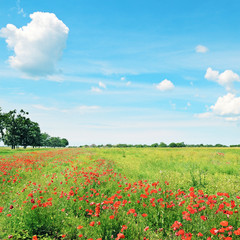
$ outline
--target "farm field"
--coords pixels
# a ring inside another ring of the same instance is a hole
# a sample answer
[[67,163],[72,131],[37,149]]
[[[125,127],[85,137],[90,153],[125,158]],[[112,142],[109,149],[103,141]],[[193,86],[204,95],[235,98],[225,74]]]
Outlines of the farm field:
[[240,148],[185,148],[181,149],[159,148],[70,148],[66,149],[17,150],[0,149],[0,239],[125,239],[223,239],[227,240],[240,238],[240,174]]

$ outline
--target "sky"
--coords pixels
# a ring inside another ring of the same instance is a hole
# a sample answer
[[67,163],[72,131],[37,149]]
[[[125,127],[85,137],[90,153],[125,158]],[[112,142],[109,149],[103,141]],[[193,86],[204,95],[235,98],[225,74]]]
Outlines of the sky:
[[239,16],[240,0],[206,0],[202,1],[182,0],[100,0],[40,0],[0,0],[0,106],[4,112],[14,109],[28,111],[32,120],[38,122],[42,132],[68,139],[71,146],[90,144],[116,144],[120,143],[139,144],[182,142],[189,144],[214,144],[219,143],[228,145],[240,143],[240,41]]

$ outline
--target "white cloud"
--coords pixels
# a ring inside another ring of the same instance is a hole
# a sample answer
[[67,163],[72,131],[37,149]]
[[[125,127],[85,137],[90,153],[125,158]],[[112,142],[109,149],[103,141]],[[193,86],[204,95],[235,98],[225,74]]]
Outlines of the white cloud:
[[125,77],[121,77],[121,81],[123,81],[127,79]]
[[40,104],[36,104],[31,106],[33,107],[33,108],[45,111],[52,111],[68,113],[73,113],[71,112],[79,113],[83,113],[90,112],[100,109],[100,107],[95,105],[91,106],[83,105],[78,106],[74,108],[65,109],[61,109],[53,107],[47,107]]
[[240,115],[240,97],[236,97],[234,94],[230,93],[229,93],[222,97],[220,97],[218,98],[216,103],[210,107],[214,114],[221,116],[235,116]]
[[208,112],[198,114],[194,115],[197,116],[199,118],[209,118],[214,117],[221,118],[227,121],[236,121],[240,119],[240,97],[236,97],[236,95],[231,93],[227,93],[227,94],[223,96],[218,98],[215,104],[211,106],[210,107]]
[[34,107],[34,108],[46,111],[53,111],[54,109],[54,111],[58,109],[51,107],[46,107],[42,105],[38,104],[36,104],[31,106]]
[[207,47],[202,45],[198,45],[197,47],[196,45],[195,51],[198,53],[205,53],[209,50],[208,49]]
[[205,77],[207,80],[217,81],[219,76],[219,72],[218,71],[212,70],[213,69],[209,67],[206,72]]
[[216,81],[220,85],[225,87],[227,91],[231,91],[233,88],[233,83],[236,82],[240,82],[240,78],[238,74],[235,73],[231,70],[226,70],[220,74],[219,73],[218,71],[213,70],[210,68],[208,68],[205,75],[205,78],[208,80]]
[[170,90],[174,88],[174,86],[172,82],[166,79],[164,80],[158,84],[156,86],[157,89],[161,91],[165,91]]
[[197,114],[193,115],[195,116],[202,119],[209,118],[213,116],[213,113],[211,112],[206,112],[204,113]]
[[105,89],[106,87],[106,85],[102,82],[100,80],[99,84],[99,88],[100,87]]
[[97,92],[98,93],[102,92],[102,90],[100,88],[96,87],[91,87],[91,91],[93,92]]
[[99,106],[95,106],[94,104],[94,106],[90,106],[82,105],[83,106],[79,106],[74,109],[74,111],[81,112],[82,113],[83,112],[94,111],[100,109],[100,107]]
[[9,48],[14,50],[15,55],[9,57],[9,62],[12,68],[16,69],[21,71],[28,76],[33,77],[40,77],[50,75],[56,73],[56,65],[57,61],[61,58],[63,50],[65,47],[68,34],[69,30],[67,26],[52,13],[44,12],[35,12],[32,14],[30,14],[31,22],[24,26],[18,29],[15,25],[9,24],[0,30],[0,37],[6,38],[6,42]]
[[131,82],[129,80],[126,84],[126,86],[132,85],[131,84]]

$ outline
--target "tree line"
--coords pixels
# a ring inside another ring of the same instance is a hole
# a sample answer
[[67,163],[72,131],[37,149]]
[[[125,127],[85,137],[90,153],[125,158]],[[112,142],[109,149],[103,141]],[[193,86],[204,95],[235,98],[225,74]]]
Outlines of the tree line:
[[[114,145],[110,144],[102,145],[95,145],[95,144],[79,146],[82,147],[96,147],[100,148],[103,147],[110,148],[114,147],[121,148],[128,148],[132,147],[141,148],[150,147],[155,148],[159,147],[160,148],[167,148],[192,147],[228,147],[227,145],[219,144],[219,143],[214,145],[210,144],[185,144],[184,142],[180,142],[174,143],[176,142],[172,142],[169,144],[167,144],[163,142],[159,143],[154,143],[149,145],[145,144],[138,144],[134,145],[130,144],[118,144]],[[230,147],[240,147],[240,145],[230,145]]]
[[3,141],[4,145],[11,146],[12,149],[21,146],[25,148],[28,146],[37,147],[65,147],[69,144],[67,139],[58,137],[52,137],[46,133],[41,133],[41,131],[38,123],[31,121],[28,115],[29,113],[22,110],[18,113],[17,110],[12,110],[6,113],[3,113],[0,107],[0,141]]

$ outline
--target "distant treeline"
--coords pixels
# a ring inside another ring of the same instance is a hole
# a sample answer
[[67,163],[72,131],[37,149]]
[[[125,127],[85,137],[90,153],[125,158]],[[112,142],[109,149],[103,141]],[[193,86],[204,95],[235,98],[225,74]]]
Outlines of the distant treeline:
[[9,111],[8,113],[3,113],[0,107],[0,141],[3,141],[4,145],[11,146],[12,149],[15,149],[16,147],[23,146],[25,149],[27,146],[38,147],[65,147],[69,144],[67,139],[58,137],[52,137],[46,133],[41,133],[41,131],[38,123],[31,121],[28,117],[28,112],[21,110],[18,114],[16,110]]
[[[154,143],[150,145],[144,144],[138,144],[134,145],[130,144],[118,144],[114,145],[110,144],[102,145],[95,145],[95,144],[79,146],[82,147],[100,147],[98,148],[105,147],[110,148],[114,147],[123,148],[128,148],[132,147],[141,148],[149,147],[156,148],[167,148],[167,147],[171,148],[188,147],[228,147],[227,145],[219,144],[212,145],[210,144],[205,144],[207,145],[201,144],[186,144],[183,142],[177,143],[173,142],[169,144],[169,145],[163,142],[159,143]],[[239,145],[230,145],[230,147],[240,147],[240,143]]]

